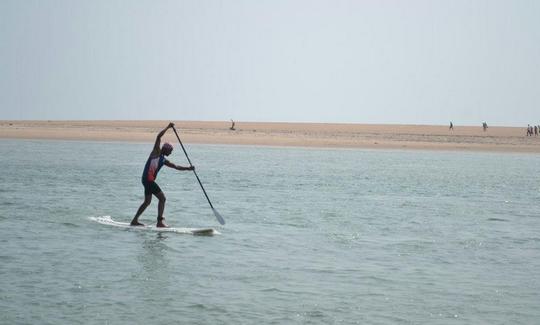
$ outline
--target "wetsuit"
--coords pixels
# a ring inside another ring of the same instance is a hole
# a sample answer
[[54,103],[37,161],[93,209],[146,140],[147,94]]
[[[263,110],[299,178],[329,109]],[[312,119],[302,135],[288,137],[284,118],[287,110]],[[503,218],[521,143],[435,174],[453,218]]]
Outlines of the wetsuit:
[[156,156],[151,155],[146,162],[142,176],[142,183],[145,189],[145,195],[161,193],[161,189],[155,181],[155,180],[159,171],[164,164],[166,160],[164,155]]

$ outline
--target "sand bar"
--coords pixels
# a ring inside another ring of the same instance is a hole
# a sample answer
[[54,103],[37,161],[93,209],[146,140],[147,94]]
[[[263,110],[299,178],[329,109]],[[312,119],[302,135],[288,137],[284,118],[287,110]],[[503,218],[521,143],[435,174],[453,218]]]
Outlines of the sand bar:
[[[526,128],[508,127],[489,127],[485,133],[481,126],[456,126],[452,132],[447,126],[425,125],[387,125],[353,124],[301,123],[284,123],[236,122],[234,131],[228,129],[232,124],[228,121],[174,121],[184,143],[258,145],[341,148],[402,149],[518,152],[540,153],[540,137],[526,137]],[[13,121],[1,120],[0,125],[0,139],[45,139],[68,140],[153,142],[157,132],[167,125],[168,121],[103,121],[99,120],[85,121],[39,121],[21,120]],[[178,142],[171,131],[163,139],[172,143]]]

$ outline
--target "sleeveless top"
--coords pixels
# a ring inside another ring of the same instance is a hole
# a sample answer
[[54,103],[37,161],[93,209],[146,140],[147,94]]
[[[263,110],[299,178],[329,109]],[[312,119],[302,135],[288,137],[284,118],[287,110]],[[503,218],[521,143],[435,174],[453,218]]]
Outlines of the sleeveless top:
[[159,171],[163,165],[165,161],[165,156],[161,155],[156,157],[150,156],[149,157],[145,165],[142,177],[142,181],[143,183],[148,182],[154,182],[156,178]]

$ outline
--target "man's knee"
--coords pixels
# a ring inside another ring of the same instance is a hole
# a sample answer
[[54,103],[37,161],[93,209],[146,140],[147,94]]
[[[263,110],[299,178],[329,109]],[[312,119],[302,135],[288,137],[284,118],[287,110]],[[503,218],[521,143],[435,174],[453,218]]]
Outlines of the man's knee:
[[156,194],[156,196],[161,204],[161,202],[164,202],[168,199],[164,196],[166,195],[162,193],[164,192],[160,192]]
[[143,203],[143,205],[147,206],[150,205],[152,199],[151,196],[149,197],[145,197],[145,199]]

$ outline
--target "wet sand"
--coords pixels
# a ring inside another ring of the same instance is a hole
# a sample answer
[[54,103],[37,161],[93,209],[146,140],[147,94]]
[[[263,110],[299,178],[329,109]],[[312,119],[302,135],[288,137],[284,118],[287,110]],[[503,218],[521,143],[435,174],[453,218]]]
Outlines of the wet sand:
[[[388,125],[354,124],[298,123],[236,122],[234,131],[230,130],[231,123],[227,121],[174,121],[184,143],[257,145],[341,148],[406,149],[478,151],[521,152],[540,153],[540,137],[526,137],[526,128],[508,127],[489,127],[485,133],[481,126],[455,126],[452,132],[447,126],[425,125]],[[157,133],[168,124],[168,121],[33,121],[26,120],[9,121],[0,121],[0,139],[46,139],[69,140],[153,142]],[[177,142],[173,132],[167,132],[163,141]]]

